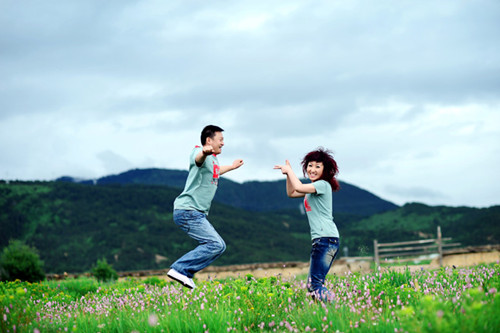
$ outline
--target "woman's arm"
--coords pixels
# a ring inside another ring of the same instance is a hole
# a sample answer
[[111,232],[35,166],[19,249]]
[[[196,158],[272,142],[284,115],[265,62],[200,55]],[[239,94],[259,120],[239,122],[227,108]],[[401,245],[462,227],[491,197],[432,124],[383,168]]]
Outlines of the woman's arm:
[[308,193],[315,193],[316,190],[313,184],[303,184],[293,171],[290,164],[288,160],[287,160],[285,165],[276,165],[273,169],[281,169],[282,173],[287,175],[287,180],[286,184],[287,194],[290,197],[302,197]]
[[292,185],[290,181],[290,178],[287,174],[286,181],[286,189],[288,197],[294,198],[303,197],[306,195],[304,193],[300,193],[294,190]]

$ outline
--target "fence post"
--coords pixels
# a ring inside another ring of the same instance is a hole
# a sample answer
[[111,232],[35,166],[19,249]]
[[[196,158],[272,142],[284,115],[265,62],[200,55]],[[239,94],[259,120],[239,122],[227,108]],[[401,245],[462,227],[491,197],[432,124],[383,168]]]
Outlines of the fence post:
[[443,258],[442,241],[442,237],[441,230],[440,226],[437,226],[437,242],[438,250],[439,262],[439,266],[442,267],[443,265]]
[[374,256],[375,266],[376,271],[380,265],[379,255],[378,250],[378,243],[376,239],[374,241]]

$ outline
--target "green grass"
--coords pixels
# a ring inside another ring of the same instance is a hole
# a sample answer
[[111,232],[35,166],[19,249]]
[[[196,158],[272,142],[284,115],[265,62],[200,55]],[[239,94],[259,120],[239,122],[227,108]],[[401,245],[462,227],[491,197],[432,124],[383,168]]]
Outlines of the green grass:
[[415,272],[406,269],[401,272],[383,268],[379,271],[369,274],[351,273],[346,276],[329,275],[326,285],[332,292],[327,302],[316,302],[307,294],[305,276],[288,279],[277,276],[258,278],[251,276],[211,281],[196,281],[198,288],[192,291],[181,287],[175,283],[154,277],[143,280],[131,279],[110,283],[100,283],[93,279],[85,278],[30,283],[17,281],[0,283],[0,332],[215,332],[247,331],[280,332],[335,331],[389,332],[499,332],[500,325],[500,264],[492,264],[459,269],[420,270]]
[[[432,259],[421,260],[417,259],[416,259],[412,261],[400,261],[396,258],[390,261],[386,261],[382,260],[379,265],[384,268],[396,267],[415,266],[427,265],[431,263]],[[374,269],[376,265],[375,265],[374,261],[371,265],[371,268]]]

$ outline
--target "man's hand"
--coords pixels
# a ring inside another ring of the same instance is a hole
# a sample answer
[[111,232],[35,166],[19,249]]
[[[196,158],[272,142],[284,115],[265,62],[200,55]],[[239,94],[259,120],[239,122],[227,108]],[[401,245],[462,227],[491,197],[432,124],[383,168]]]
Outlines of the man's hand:
[[232,165],[233,169],[236,169],[242,166],[244,163],[242,159],[236,159],[238,160],[234,160]]
[[212,146],[207,144],[208,145],[204,145],[202,151],[205,156],[208,156],[214,153],[214,150]]
[[219,175],[222,175],[227,172],[230,171],[234,170],[240,167],[244,164],[242,159],[238,159],[233,161],[232,165],[227,165],[221,166],[219,171]]

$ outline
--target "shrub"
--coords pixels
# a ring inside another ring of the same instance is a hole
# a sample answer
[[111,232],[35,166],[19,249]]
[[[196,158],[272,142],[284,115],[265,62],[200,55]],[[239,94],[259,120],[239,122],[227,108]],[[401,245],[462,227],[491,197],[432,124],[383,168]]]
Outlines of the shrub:
[[49,287],[52,290],[59,290],[72,297],[77,300],[86,295],[97,291],[101,283],[92,278],[84,277],[80,277],[75,279],[55,280],[45,282],[45,285]]
[[97,262],[96,266],[92,269],[92,273],[97,280],[101,281],[105,281],[114,280],[118,279],[118,275],[116,271],[114,270],[110,264],[108,264],[105,258],[102,259],[97,261]]
[[143,283],[148,285],[155,286],[163,287],[167,285],[167,283],[166,281],[155,276],[151,277],[149,277],[144,280]]
[[36,249],[29,246],[18,240],[11,240],[8,245],[3,251],[0,260],[0,268],[2,280],[11,281],[18,279],[22,281],[37,282],[45,279],[45,275],[43,269],[43,263],[40,259]]

